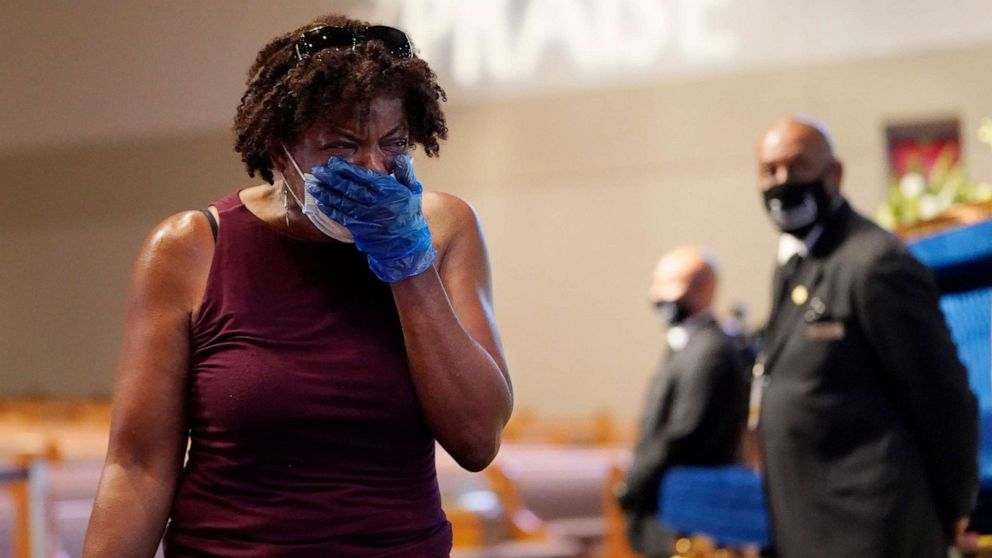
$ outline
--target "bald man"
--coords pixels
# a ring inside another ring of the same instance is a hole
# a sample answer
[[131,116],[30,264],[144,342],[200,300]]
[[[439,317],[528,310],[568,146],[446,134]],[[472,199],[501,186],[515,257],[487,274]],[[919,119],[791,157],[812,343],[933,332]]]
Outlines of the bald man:
[[717,285],[715,262],[711,256],[694,247],[679,247],[663,256],[656,267],[649,295],[667,332],[668,351],[665,362],[651,383],[644,409],[632,465],[623,484],[618,488],[618,496],[627,518],[628,538],[633,548],[648,558],[669,558],[674,552],[675,534],[664,528],[658,520],[658,495],[660,482],[666,470],[673,465],[724,465],[739,462],[741,437],[746,413],[746,394],[745,379],[734,346],[718,325],[711,312]]
[[839,192],[843,171],[826,128],[809,118],[785,118],[774,123],[758,142],[759,185],[770,220],[781,231],[772,310],[766,330],[764,351],[754,369],[752,413],[762,441],[764,470],[775,544],[781,558],[894,557],[947,558],[947,547],[964,527],[977,490],[977,406],[938,304],[938,292],[929,271],[909,254],[900,241],[851,209]]

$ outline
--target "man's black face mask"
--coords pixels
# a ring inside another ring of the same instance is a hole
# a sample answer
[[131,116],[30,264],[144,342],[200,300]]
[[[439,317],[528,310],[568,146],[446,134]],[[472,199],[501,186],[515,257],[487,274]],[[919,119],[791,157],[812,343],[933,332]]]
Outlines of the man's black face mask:
[[663,326],[672,326],[680,324],[692,314],[683,298],[673,301],[661,301],[656,303],[656,309],[659,319]]
[[828,214],[831,200],[826,188],[822,175],[820,178],[806,182],[788,182],[771,187],[763,193],[765,207],[773,223],[783,232],[791,234],[799,238],[805,237],[818,223],[823,221]]

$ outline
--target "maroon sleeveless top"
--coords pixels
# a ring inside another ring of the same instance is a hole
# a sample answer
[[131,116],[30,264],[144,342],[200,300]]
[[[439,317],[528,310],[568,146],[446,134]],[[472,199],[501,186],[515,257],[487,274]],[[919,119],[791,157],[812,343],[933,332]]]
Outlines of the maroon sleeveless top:
[[281,233],[252,214],[234,193],[215,203],[221,220],[205,295],[191,331],[191,365],[186,408],[191,444],[166,535],[166,557],[448,557],[452,530],[441,508],[435,468],[434,441],[420,409],[409,373],[402,331],[390,289],[368,270],[365,256],[348,243],[302,241]]

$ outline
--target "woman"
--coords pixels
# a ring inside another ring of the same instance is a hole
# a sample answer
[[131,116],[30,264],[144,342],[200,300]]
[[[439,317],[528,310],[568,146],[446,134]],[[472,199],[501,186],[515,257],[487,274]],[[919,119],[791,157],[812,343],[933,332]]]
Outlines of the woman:
[[165,530],[166,555],[241,557],[284,556],[448,556],[451,529],[440,507],[434,460],[435,438],[463,467],[476,472],[492,462],[512,406],[512,390],[491,310],[490,275],[482,233],[472,208],[453,195],[422,193],[406,152],[412,142],[434,156],[447,131],[440,103],[445,97],[427,63],[417,58],[402,31],[328,15],[273,40],[259,52],[236,118],[237,145],[250,175],[259,173],[268,183],[231,194],[202,212],[190,211],[168,218],[151,233],[138,259],[131,284],[108,453],[85,546],[85,557],[152,556]]

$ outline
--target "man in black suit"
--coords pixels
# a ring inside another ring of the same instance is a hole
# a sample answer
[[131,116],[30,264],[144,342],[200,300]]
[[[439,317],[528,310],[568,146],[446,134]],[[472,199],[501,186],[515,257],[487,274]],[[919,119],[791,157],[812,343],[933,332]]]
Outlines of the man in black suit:
[[752,393],[752,420],[757,419],[774,543],[781,558],[835,558],[845,556],[888,558],[947,558],[947,547],[963,532],[977,488],[977,406],[938,304],[938,293],[929,270],[912,257],[900,241],[854,211],[839,193],[843,167],[836,158],[828,131],[814,120],[787,117],[772,124],[758,145],[759,183],[770,219],[782,231],[772,305],[762,356],[755,366]]
[[659,261],[649,295],[666,327],[669,350],[664,364],[651,383],[641,422],[640,435],[629,472],[616,493],[627,518],[628,538],[633,548],[649,558],[669,558],[673,553],[675,534],[664,528],[658,520],[658,495],[660,482],[666,470],[673,465],[723,465],[737,462],[740,454],[740,439],[744,426],[746,407],[745,377],[741,369],[736,348],[717,323],[710,310],[715,294],[717,279],[713,259],[694,247],[681,247],[668,253]]

